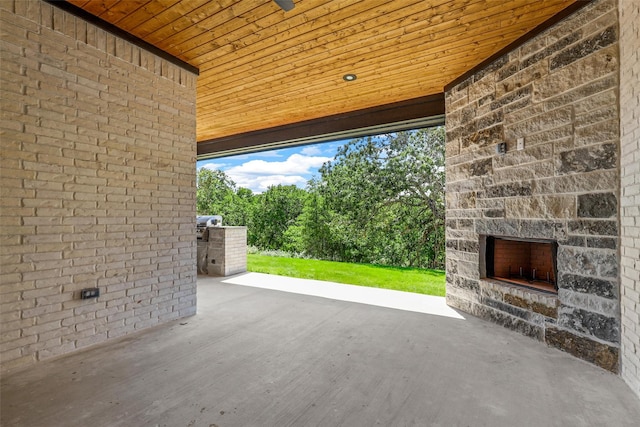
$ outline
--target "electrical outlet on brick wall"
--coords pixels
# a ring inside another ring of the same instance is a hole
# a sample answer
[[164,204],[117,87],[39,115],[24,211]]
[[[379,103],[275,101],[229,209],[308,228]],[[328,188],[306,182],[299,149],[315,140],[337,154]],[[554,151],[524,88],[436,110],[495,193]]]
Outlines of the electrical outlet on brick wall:
[[81,299],[86,299],[95,298],[99,297],[100,293],[100,292],[99,288],[86,288],[81,290]]

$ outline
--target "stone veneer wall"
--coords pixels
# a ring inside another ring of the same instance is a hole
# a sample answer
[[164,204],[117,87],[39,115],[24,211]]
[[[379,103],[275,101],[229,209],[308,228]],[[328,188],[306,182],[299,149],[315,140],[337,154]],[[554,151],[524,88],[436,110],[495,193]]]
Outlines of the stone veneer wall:
[[[1,1],[0,5],[1,49],[0,59],[2,94],[0,187],[1,197],[0,356],[3,370],[23,366],[196,312],[195,223],[195,116],[196,76],[57,8],[38,0]],[[102,294],[97,299],[79,300],[80,289],[97,286]]]
[[[496,61],[446,92],[447,166],[447,303],[455,307],[514,329],[615,372],[619,370],[620,324],[618,255],[619,247],[618,202],[619,198],[618,29],[616,0],[597,0]],[[479,239],[483,234],[557,240],[559,244],[557,264],[559,293],[555,296],[482,278]],[[496,143],[505,141],[509,149],[505,155],[496,154]],[[525,150],[516,151],[516,140],[519,136],[525,139]]]
[[622,359],[622,376],[640,398],[640,3],[629,0],[619,0],[620,29],[620,101],[621,133],[621,246],[621,299],[622,333],[621,347]]

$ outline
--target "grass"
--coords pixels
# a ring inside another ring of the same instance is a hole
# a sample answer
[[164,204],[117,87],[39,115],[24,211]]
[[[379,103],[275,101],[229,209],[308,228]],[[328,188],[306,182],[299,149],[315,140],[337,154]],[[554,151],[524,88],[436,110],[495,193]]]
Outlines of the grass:
[[393,267],[365,264],[359,264],[283,257],[278,257],[256,254],[248,254],[248,271],[292,277],[334,282],[348,284],[389,289],[430,295],[445,296],[445,271],[414,268]]

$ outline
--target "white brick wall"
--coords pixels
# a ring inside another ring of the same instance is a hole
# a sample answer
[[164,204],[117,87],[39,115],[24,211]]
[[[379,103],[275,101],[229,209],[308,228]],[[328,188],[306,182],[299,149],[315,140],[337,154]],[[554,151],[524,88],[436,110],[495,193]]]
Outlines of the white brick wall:
[[[3,370],[25,365],[176,318],[194,314],[196,301],[195,239],[193,233],[195,210],[195,75],[39,0],[3,0],[0,4],[0,26],[2,30],[0,65],[1,78],[0,251],[0,357]],[[98,299],[79,300],[80,289],[98,286],[102,294]]]
[[640,397],[640,52],[640,3],[632,0],[619,0],[620,36],[620,109],[621,141],[621,296],[622,338],[621,344],[622,376],[636,394]]

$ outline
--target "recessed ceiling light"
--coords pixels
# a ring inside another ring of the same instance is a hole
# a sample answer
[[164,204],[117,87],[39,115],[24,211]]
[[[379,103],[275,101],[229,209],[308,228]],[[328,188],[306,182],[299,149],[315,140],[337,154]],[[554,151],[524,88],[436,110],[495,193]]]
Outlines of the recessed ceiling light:
[[354,74],[346,74],[343,76],[343,80],[348,81],[353,81],[357,79],[357,76]]

